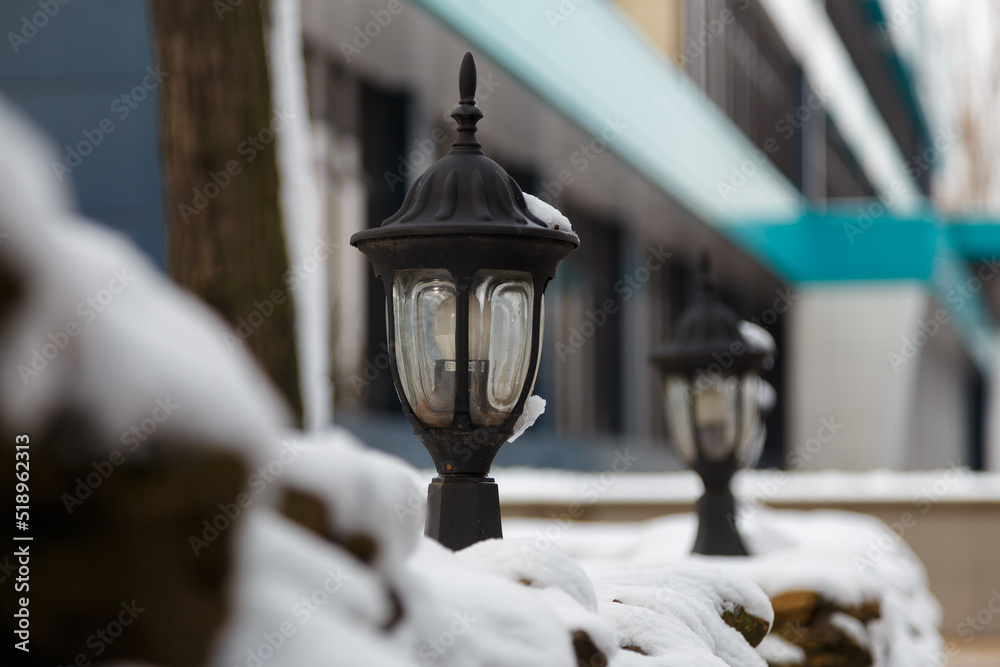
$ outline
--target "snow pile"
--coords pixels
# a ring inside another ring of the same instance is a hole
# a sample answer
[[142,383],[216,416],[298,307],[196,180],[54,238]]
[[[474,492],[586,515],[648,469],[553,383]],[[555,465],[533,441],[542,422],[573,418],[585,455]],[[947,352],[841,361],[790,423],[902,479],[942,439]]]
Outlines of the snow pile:
[[589,569],[602,605],[601,610],[617,620],[620,639],[623,645],[637,647],[647,655],[669,659],[669,664],[693,664],[706,654],[713,654],[718,660],[709,664],[740,666],[765,665],[763,661],[739,632],[723,621],[723,613],[744,611],[766,622],[769,628],[774,619],[768,597],[755,585],[720,570],[683,567],[634,568],[602,567]]
[[223,667],[252,664],[255,658],[274,666],[308,664],[308,656],[325,655],[336,664],[466,667],[574,667],[582,654],[616,667],[686,664],[745,666],[765,665],[746,640],[723,620],[722,613],[742,608],[769,624],[773,618],[766,595],[754,584],[715,570],[656,568],[589,572],[557,547],[531,539],[488,540],[454,554],[418,533],[422,508],[413,505],[415,471],[391,457],[363,447],[339,429],[296,444],[298,454],[278,480],[281,487],[311,493],[328,509],[324,534],[369,533],[379,546],[369,564],[347,554],[337,543],[293,522],[270,507],[250,508],[236,551],[244,555],[236,572],[233,607],[237,612],[220,641],[213,664]]
[[504,667],[558,665],[576,665],[570,638],[556,613],[549,605],[541,604],[539,598],[529,589],[498,576],[472,567],[456,555],[428,539],[423,539],[406,572],[411,575],[406,591],[411,609],[411,621],[404,630],[413,644],[413,654],[424,665]]
[[806,656],[802,648],[794,645],[776,635],[768,635],[757,648],[758,653],[770,664],[801,664],[805,662]]
[[12,109],[0,99],[0,141],[10,149],[0,154],[0,219],[4,236],[0,242],[0,264],[24,289],[0,331],[0,419],[27,432],[41,432],[57,410],[74,410],[92,418],[107,443],[117,446],[131,428],[144,424],[141,441],[150,434],[150,423],[160,438],[191,439],[228,445],[261,456],[274,443],[287,415],[278,395],[245,350],[230,351],[223,339],[232,329],[200,301],[170,284],[133,245],[116,233],[78,218],[70,208],[70,196],[52,177],[43,139]]
[[419,489],[413,469],[400,459],[367,447],[346,431],[338,429],[292,440],[299,454],[298,460],[283,473],[283,484],[315,494],[329,510],[327,530],[344,535],[369,535],[379,547],[371,564],[385,573],[399,568],[414,549],[423,524],[423,490]]
[[557,209],[544,201],[533,195],[527,193],[523,193],[529,212],[544,223],[548,228],[570,233],[576,235],[568,218]]
[[265,664],[276,666],[314,664],[319,655],[330,664],[396,667],[404,663],[402,651],[387,642],[381,630],[395,615],[392,593],[378,573],[318,536],[268,508],[254,507],[246,514],[236,548],[240,556],[235,575],[232,608],[234,614],[218,642],[215,655],[210,664],[225,667]]
[[597,601],[593,585],[580,565],[558,549],[539,551],[530,540],[509,539],[505,540],[489,540],[471,546],[459,553],[461,559],[478,569],[491,572],[531,587],[561,590],[587,610],[596,611]]
[[[740,523],[741,534],[753,556],[745,558],[713,558],[689,554],[696,533],[696,518],[689,514],[668,516],[644,522],[611,524],[579,521],[560,533],[552,542],[579,560],[596,583],[613,570],[635,574],[646,568],[697,566],[699,574],[710,570],[756,584],[771,598],[790,591],[813,591],[842,608],[856,608],[867,603],[878,603],[882,617],[869,623],[867,628],[851,615],[833,613],[830,623],[865,646],[869,634],[876,663],[883,667],[908,667],[942,651],[942,640],[937,630],[941,615],[939,604],[929,591],[925,569],[907,545],[878,519],[867,515],[836,511],[797,512],[756,508],[753,517]],[[505,522],[506,535],[525,538],[544,535],[552,521],[521,518]],[[769,642],[764,652],[782,650],[775,642]],[[729,598],[752,599],[744,591]],[[643,582],[655,581],[644,575]]]

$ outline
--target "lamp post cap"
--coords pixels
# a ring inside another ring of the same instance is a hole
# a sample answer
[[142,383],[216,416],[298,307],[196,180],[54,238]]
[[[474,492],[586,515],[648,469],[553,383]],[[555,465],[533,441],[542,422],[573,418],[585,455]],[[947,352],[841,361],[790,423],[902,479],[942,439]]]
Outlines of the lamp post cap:
[[351,244],[358,246],[369,241],[390,238],[455,234],[476,234],[513,235],[567,242],[567,251],[579,246],[579,238],[572,232],[551,228],[529,208],[519,184],[498,164],[484,155],[475,135],[478,121],[484,116],[474,100],[477,77],[475,61],[471,53],[465,53],[459,75],[460,100],[451,115],[457,123],[458,135],[448,154],[433,164],[413,183],[398,211],[383,222],[380,227],[359,232],[352,236]]
[[773,350],[768,350],[755,339],[745,336],[736,313],[717,297],[715,279],[710,266],[710,259],[707,251],[700,255],[700,282],[699,295],[695,302],[681,313],[674,336],[670,340],[650,355],[650,360],[665,372],[695,373],[706,370],[713,365],[719,365],[721,359],[731,360],[723,370],[725,375],[736,375],[749,371],[759,371],[770,367],[773,357]]

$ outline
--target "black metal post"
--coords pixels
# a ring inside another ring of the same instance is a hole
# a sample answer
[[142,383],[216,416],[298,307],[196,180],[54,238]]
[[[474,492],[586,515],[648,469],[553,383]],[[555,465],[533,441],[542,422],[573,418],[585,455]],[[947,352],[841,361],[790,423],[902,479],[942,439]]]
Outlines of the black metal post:
[[735,500],[729,486],[728,477],[723,484],[706,484],[705,492],[697,502],[696,507],[699,525],[693,553],[705,555],[734,556],[749,555],[736,528],[736,515]]
[[451,550],[459,550],[485,539],[502,537],[498,487],[494,480],[484,475],[449,475],[434,477],[428,488],[425,534]]

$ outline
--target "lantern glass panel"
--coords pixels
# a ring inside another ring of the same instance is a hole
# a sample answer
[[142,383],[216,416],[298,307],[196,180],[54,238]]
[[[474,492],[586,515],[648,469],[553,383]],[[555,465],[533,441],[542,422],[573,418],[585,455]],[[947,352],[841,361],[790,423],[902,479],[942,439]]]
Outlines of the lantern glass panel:
[[531,338],[533,319],[533,286],[531,274],[524,272],[478,271],[473,278],[469,306],[470,316],[469,329],[470,417],[475,426],[498,427],[507,419],[517,402],[525,383],[530,362]]
[[737,448],[737,457],[741,467],[751,467],[756,464],[759,459],[763,449],[766,431],[762,420],[760,406],[764,395],[768,390],[765,381],[753,373],[748,373],[741,379],[741,410],[740,441]]
[[690,399],[690,382],[688,378],[682,375],[670,375],[666,377],[665,404],[665,409],[671,442],[682,459],[689,464],[697,460],[693,429],[691,421]]
[[732,453],[737,443],[739,431],[740,402],[740,383],[737,377],[715,377],[699,384],[694,395],[693,411],[694,425],[702,458],[708,462],[722,462]]
[[451,274],[444,270],[417,269],[396,272],[393,282],[393,306],[395,310],[395,350],[398,374],[405,396],[418,420],[426,427],[447,427],[453,422],[455,402],[455,353],[456,288]]
[[739,377],[720,377],[708,378],[701,374],[693,389],[689,379],[679,375],[670,375],[666,381],[666,409],[673,441],[681,456],[690,463],[699,457],[707,463],[721,462],[727,459],[737,445],[742,434],[741,383]]

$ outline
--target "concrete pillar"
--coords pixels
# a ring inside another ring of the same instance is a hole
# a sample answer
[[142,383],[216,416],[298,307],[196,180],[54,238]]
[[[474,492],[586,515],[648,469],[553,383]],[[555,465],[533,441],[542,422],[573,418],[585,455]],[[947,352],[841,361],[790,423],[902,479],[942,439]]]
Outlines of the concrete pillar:
[[804,469],[838,468],[849,471],[877,468],[900,469],[946,466],[948,459],[963,454],[967,438],[967,416],[965,404],[968,367],[949,323],[930,324],[939,309],[919,282],[898,282],[873,285],[844,283],[807,286],[790,313],[788,342],[789,404],[787,456]]

